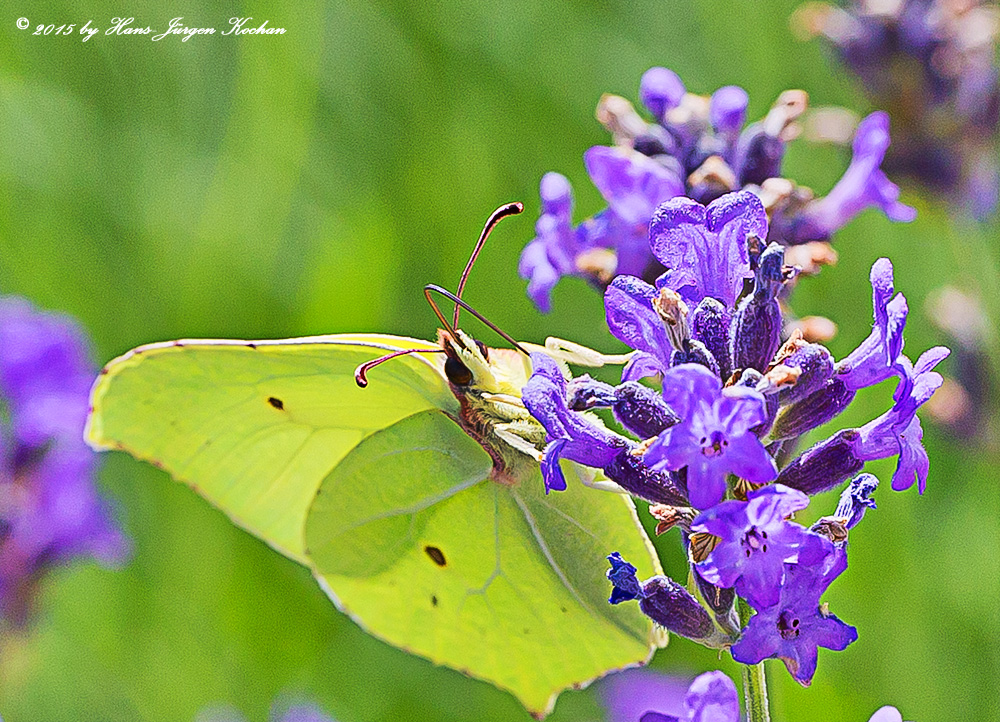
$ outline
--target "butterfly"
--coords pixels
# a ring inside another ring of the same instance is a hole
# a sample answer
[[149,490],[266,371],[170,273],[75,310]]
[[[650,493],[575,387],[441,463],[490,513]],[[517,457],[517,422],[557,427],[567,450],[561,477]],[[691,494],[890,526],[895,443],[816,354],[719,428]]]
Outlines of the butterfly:
[[[538,718],[552,710],[558,691],[585,683],[612,670],[645,662],[665,639],[639,611],[609,606],[604,556],[618,550],[648,577],[661,571],[629,497],[584,488],[597,481],[593,471],[564,461],[569,490],[546,496],[538,464],[546,433],[521,404],[520,391],[532,372],[525,347],[497,329],[460,298],[470,269],[496,221],[522,209],[511,203],[490,216],[455,294],[429,284],[424,291],[442,325],[436,342],[382,334],[340,334],[266,341],[181,340],[143,345],[108,363],[93,386],[86,436],[96,450],[120,450],[151,463],[192,488],[241,527],[310,571],[337,607],[372,635],[403,649],[509,690]],[[514,348],[489,348],[458,328],[459,308],[466,308],[503,336]],[[551,338],[544,348],[561,359],[597,365],[598,353]],[[457,303],[450,324],[431,298],[436,291]]]

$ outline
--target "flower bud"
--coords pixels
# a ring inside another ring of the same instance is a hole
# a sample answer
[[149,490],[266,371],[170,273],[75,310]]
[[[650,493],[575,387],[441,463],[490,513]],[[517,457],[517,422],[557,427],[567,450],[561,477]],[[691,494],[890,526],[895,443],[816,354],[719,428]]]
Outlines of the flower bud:
[[607,574],[614,587],[609,602],[616,604],[629,600],[638,599],[641,611],[659,625],[676,634],[695,640],[707,640],[716,636],[716,631],[710,615],[683,586],[665,576],[655,576],[640,584],[636,576],[636,568],[623,559],[618,552],[614,552],[608,557],[611,567]]
[[775,482],[813,495],[832,489],[863,468],[865,462],[856,456],[853,447],[860,435],[856,429],[846,429],[838,432],[828,439],[810,448],[782,469]]
[[633,495],[653,503],[667,504],[673,506],[688,506],[688,499],[672,472],[653,471],[647,466],[643,458],[629,450],[622,450],[604,470],[607,477]]
[[776,440],[794,438],[829,421],[841,413],[855,397],[856,392],[848,388],[838,377],[834,375],[821,388],[808,396],[787,406],[781,410],[771,431],[771,439]]
[[656,436],[669,427],[679,422],[679,418],[666,404],[658,392],[638,382],[633,381],[622,384],[615,389],[616,398],[612,408],[616,419],[627,429],[642,439]]
[[715,359],[718,364],[721,379],[728,378],[732,371],[729,348],[729,334],[731,323],[731,316],[727,308],[719,300],[706,295],[691,314],[688,320],[693,339],[702,343]]
[[780,345],[780,336],[783,325],[781,311],[776,297],[786,278],[783,266],[783,248],[777,244],[771,244],[761,255],[756,275],[753,293],[741,301],[733,318],[731,336],[733,369],[753,368],[762,371],[769,366]]

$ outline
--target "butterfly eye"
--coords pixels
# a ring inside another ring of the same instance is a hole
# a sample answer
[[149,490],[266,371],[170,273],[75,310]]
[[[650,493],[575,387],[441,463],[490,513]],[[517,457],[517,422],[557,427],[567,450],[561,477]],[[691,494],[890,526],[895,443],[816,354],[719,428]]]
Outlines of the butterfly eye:
[[446,359],[444,367],[445,375],[451,383],[457,386],[468,386],[472,381],[472,373],[461,361],[454,357],[450,356]]
[[481,353],[484,359],[489,360],[489,352],[488,348],[482,341],[476,340],[475,342]]

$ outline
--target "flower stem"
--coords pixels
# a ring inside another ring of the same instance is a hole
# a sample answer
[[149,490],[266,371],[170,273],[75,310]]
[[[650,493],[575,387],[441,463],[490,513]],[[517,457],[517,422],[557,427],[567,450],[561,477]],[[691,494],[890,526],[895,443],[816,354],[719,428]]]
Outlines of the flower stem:
[[770,722],[764,661],[754,665],[742,665],[742,674],[747,718],[748,722]]
[[[741,669],[747,718],[747,722],[770,722],[765,669],[763,661],[755,665],[741,665]],[[738,597],[737,608],[742,626],[748,624],[753,612],[744,599]]]

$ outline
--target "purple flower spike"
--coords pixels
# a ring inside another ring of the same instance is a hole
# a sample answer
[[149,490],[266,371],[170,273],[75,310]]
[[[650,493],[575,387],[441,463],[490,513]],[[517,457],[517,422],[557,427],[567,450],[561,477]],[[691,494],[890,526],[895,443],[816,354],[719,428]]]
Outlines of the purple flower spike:
[[702,366],[695,364],[683,364],[666,371],[663,380],[663,399],[682,421],[660,433],[643,458],[653,470],[678,470],[687,466],[687,483],[690,501],[694,507],[705,509],[718,503],[726,491],[726,473],[731,472],[754,483],[764,483],[777,477],[776,464],[750,429],[766,421],[765,399],[757,392],[745,387],[722,388],[720,379]]
[[903,336],[908,310],[906,299],[901,293],[893,298],[894,288],[892,263],[886,258],[880,258],[873,264],[870,275],[873,292],[874,325],[871,333],[859,347],[837,364],[837,377],[848,390],[855,390],[876,384],[901,371],[896,362],[903,350]]
[[631,447],[631,442],[588,420],[583,415],[568,408],[566,382],[558,365],[547,354],[536,352],[531,354],[533,374],[521,392],[524,405],[546,430],[549,442],[543,453],[541,468],[546,491],[566,489],[566,481],[559,464],[560,459],[564,458],[592,467],[603,468],[609,465],[622,450]]
[[786,562],[797,563],[799,549],[811,535],[803,526],[785,520],[789,515],[808,506],[809,498],[803,493],[775,483],[749,494],[747,502],[733,500],[723,502],[697,517],[692,524],[692,531],[713,534],[722,540],[696,568],[707,581],[724,588],[732,587],[756,609],[770,607],[778,602]]
[[23,299],[8,297],[0,299],[0,396],[7,409],[9,422],[0,422],[0,545],[0,619],[18,625],[28,621],[35,585],[48,568],[77,556],[91,556],[109,567],[125,562],[130,546],[111,518],[110,510],[94,485],[98,459],[82,439],[94,370],[82,330],[66,317],[39,312]]
[[916,216],[916,210],[898,201],[899,188],[889,180],[880,167],[890,142],[888,114],[880,111],[871,114],[858,125],[853,145],[852,161],[842,177],[828,195],[812,203],[803,213],[799,220],[802,225],[795,232],[795,241],[825,240],[864,209],[872,205],[880,208],[890,220],[898,222],[911,222]]
[[859,459],[872,460],[899,454],[897,467],[892,478],[892,488],[898,491],[908,489],[917,480],[920,494],[925,490],[929,462],[926,451],[922,445],[922,430],[916,412],[944,382],[942,376],[933,371],[934,367],[950,354],[946,347],[935,347],[922,354],[915,366],[904,356],[899,359],[903,375],[894,395],[894,406],[886,413],[858,429],[858,437],[852,448]]
[[563,175],[549,172],[540,181],[541,215],[536,224],[536,238],[522,250],[518,272],[521,277],[528,280],[528,295],[540,310],[547,313],[551,307],[551,292],[561,276],[575,272],[575,256],[581,249],[571,222],[573,202],[571,185]]
[[639,96],[642,103],[657,120],[661,121],[666,112],[679,105],[685,93],[684,84],[676,73],[666,68],[660,67],[653,67],[645,72],[640,81]]
[[771,607],[760,610],[751,619],[741,638],[731,649],[734,660],[746,664],[756,664],[767,658],[781,658],[794,679],[804,686],[809,686],[816,669],[818,646],[840,651],[857,639],[857,631],[820,607],[819,599],[833,580],[847,568],[846,553],[818,534],[810,538],[810,549],[800,551],[800,558],[809,554],[817,563],[787,565],[778,603]]
[[665,286],[679,293],[691,306],[696,306],[704,297],[714,297],[728,307],[732,307],[742,288],[744,278],[752,277],[749,264],[748,240],[752,236],[763,240],[767,235],[767,218],[761,200],[751,192],[741,191],[724,195],[706,207],[688,198],[676,198],[661,205],[657,210],[650,224],[650,242],[654,256],[669,270],[658,282],[658,286]]

